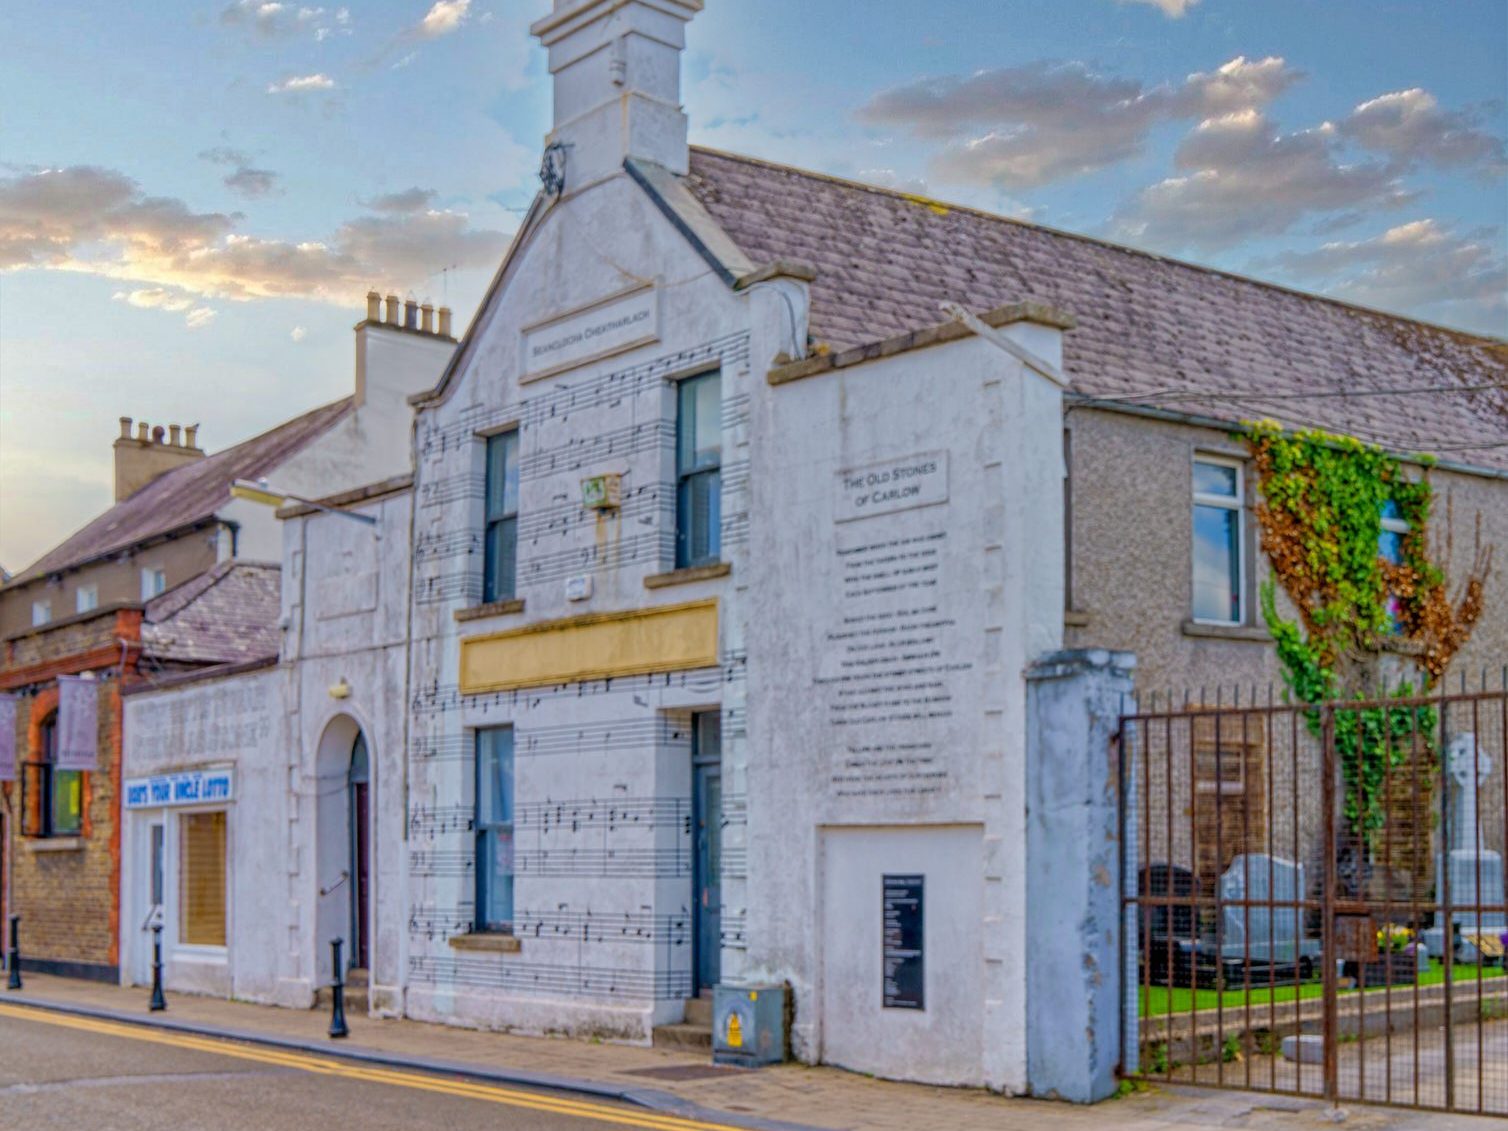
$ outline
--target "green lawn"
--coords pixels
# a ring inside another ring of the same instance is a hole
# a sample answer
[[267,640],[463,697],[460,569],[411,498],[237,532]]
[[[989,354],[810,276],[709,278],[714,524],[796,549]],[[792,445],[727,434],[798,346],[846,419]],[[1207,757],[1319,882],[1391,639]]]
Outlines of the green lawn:
[[[1263,1006],[1321,997],[1323,990],[1321,981],[1315,980],[1298,985],[1261,986],[1255,975],[1249,996],[1244,987],[1219,992],[1209,989],[1169,988],[1158,986],[1140,988],[1140,1016],[1152,1018],[1172,1012],[1186,1014],[1192,1010],[1214,1009],[1218,1005],[1242,1010],[1246,1005]],[[1429,971],[1420,977],[1417,984],[1423,986],[1442,984],[1446,978],[1443,961],[1431,958]],[[1454,984],[1477,981],[1479,967],[1458,965],[1454,967]],[[1479,972],[1484,980],[1504,977],[1502,967],[1482,967]],[[1393,986],[1394,993],[1407,992],[1410,984]],[[1385,986],[1369,987],[1367,993],[1384,992]],[[1341,993],[1356,993],[1352,988]]]

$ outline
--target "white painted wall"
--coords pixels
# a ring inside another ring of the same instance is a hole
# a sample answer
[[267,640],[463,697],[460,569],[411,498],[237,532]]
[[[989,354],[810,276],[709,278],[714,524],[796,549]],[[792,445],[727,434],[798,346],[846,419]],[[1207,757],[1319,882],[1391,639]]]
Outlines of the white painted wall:
[[[820,831],[823,1062],[874,1075],[955,1085],[983,1086],[984,1002],[979,990],[985,976],[982,920],[978,912],[984,896],[982,824],[956,826],[831,827]],[[882,883],[885,874],[923,875],[925,1010],[882,1008]]]
[[[369,804],[371,835],[369,916],[371,1004],[377,1014],[401,1014],[406,956],[405,764],[410,496],[407,490],[348,509],[378,519],[376,528],[329,514],[313,514],[285,521],[283,580],[284,635],[281,697],[283,742],[290,753],[288,771],[294,795],[292,819],[279,838],[284,847],[279,877],[290,916],[280,972],[282,997],[305,1004],[332,977],[330,939],[343,937],[349,964],[351,880],[338,883],[342,872],[352,872],[347,784],[351,747],[358,730],[366,737],[370,767]],[[331,688],[347,689],[344,698],[332,697]]]
[[[740,592],[747,563],[748,412],[785,308],[759,295],[732,293],[628,177],[621,174],[555,204],[512,261],[502,290],[478,316],[473,342],[445,400],[422,413],[418,429],[410,814],[411,1015],[426,1019],[535,1032],[560,1031],[647,1042],[653,1025],[680,1019],[690,984],[690,747],[683,721],[691,710],[722,710],[725,787],[730,807],[725,840],[723,975],[737,978],[743,962],[744,614]],[[643,608],[709,597],[719,599],[722,663],[694,673],[463,697],[457,691],[460,638],[581,613]],[[514,955],[457,950],[448,939],[467,931],[474,915],[473,833],[446,823],[447,814],[472,812],[475,730],[504,723],[515,727],[517,799],[537,815],[547,803],[564,802],[565,824],[519,826],[515,900],[522,949]],[[718,366],[723,370],[723,557],[733,565],[732,576],[663,590],[645,589],[643,579],[673,566],[675,378]],[[521,384],[523,328],[648,282],[659,294],[660,340],[551,376]],[[524,612],[457,623],[455,611],[480,602],[484,434],[515,424],[519,427],[522,476],[518,579]],[[580,507],[580,479],[605,472],[622,474],[624,506],[601,519]],[[577,573],[592,577],[591,599],[568,602],[564,582]],[[609,811],[619,802],[638,807],[642,820],[609,822]]]
[[[791,980],[796,1000],[794,1046],[803,1060],[852,1055],[817,1003],[848,999],[849,991],[823,985],[824,955],[853,945],[878,955],[879,936],[852,938],[823,902],[821,831],[854,826],[886,830],[886,846],[929,845],[927,831],[966,823],[982,827],[980,899],[973,911],[984,963],[955,970],[965,997],[982,1003],[978,1032],[967,1037],[940,1023],[923,1056],[914,1042],[877,1040],[866,1071],[938,1082],[973,1080],[1013,1092],[1025,1088],[1024,668],[1033,657],[1060,644],[1063,598],[1060,392],[990,343],[971,337],[763,390],[753,432],[752,529],[761,552],[751,562],[749,600],[761,613],[750,626],[749,928],[751,972],[762,980]],[[938,493],[935,473],[915,501],[928,504],[855,518],[843,473],[876,473],[921,462],[946,466],[946,491]],[[1020,323],[1005,331],[1049,360],[1058,361],[1057,331]],[[873,1034],[918,1023],[887,1014]],[[876,905],[856,922],[873,927],[878,916],[878,890],[864,896]]]
[[[162,819],[167,824],[168,864],[165,875],[164,984],[170,990],[268,1002],[277,1000],[277,961],[286,906],[274,870],[267,867],[267,851],[282,826],[285,812],[284,765],[276,721],[277,671],[266,669],[125,696],[123,703],[123,778],[229,766],[234,770],[234,796],[228,806],[123,809],[121,877],[121,973],[126,984],[150,982],[151,931],[143,930],[148,914],[149,822]],[[227,811],[227,946],[223,949],[182,946],[178,941],[178,817],[183,813],[218,808]]]

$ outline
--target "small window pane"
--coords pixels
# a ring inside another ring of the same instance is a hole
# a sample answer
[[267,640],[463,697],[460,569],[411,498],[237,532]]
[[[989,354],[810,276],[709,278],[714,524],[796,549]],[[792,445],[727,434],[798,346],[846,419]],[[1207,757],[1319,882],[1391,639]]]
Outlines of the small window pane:
[[1234,500],[1237,496],[1237,468],[1225,465],[1198,462],[1194,463],[1194,492],[1198,494],[1228,497]]
[[720,471],[714,469],[687,477],[681,481],[678,493],[677,566],[682,568],[717,560],[720,552]]
[[518,507],[518,463],[517,454],[518,434],[516,430],[487,438],[487,450],[486,517],[490,520],[517,513]]
[[1239,511],[1218,507],[1194,506],[1194,542],[1193,613],[1196,619],[1232,623],[1240,622]]
[[1384,560],[1393,564],[1401,564],[1403,560],[1403,550],[1404,534],[1396,531],[1382,530],[1379,536],[1379,556]]
[[479,824],[488,825],[511,822],[513,810],[513,755],[512,732],[506,728],[493,728],[479,732],[479,750],[481,757],[477,799]]
[[679,391],[678,462],[680,472],[685,473],[720,464],[721,449],[721,399],[720,374],[712,373],[680,382]]
[[226,814],[222,812],[187,814],[180,817],[180,940],[187,945],[226,946]]
[[51,831],[54,836],[78,835],[82,827],[82,773],[78,771],[65,771],[53,770],[51,775],[52,785],[51,810]]

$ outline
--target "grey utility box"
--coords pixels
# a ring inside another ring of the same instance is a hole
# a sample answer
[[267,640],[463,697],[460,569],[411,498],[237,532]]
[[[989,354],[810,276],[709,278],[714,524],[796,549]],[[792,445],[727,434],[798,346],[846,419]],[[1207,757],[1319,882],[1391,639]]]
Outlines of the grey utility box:
[[777,984],[741,985],[720,984],[714,989],[713,1018],[714,1064],[754,1067],[784,1062],[787,1043],[785,1028],[786,1004],[786,986]]

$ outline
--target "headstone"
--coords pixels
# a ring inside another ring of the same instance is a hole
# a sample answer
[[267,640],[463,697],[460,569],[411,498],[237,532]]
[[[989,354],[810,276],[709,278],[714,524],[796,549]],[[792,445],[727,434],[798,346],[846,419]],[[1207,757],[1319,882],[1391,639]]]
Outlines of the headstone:
[[[1227,958],[1246,957],[1258,962],[1295,963],[1303,956],[1317,951],[1317,943],[1304,937],[1301,909],[1296,905],[1305,897],[1305,869],[1303,865],[1266,854],[1243,854],[1235,857],[1220,881],[1220,897],[1222,901],[1222,951]],[[1240,906],[1241,901],[1250,901],[1253,906]]]
[[[1426,941],[1433,953],[1443,953],[1447,878],[1450,904],[1449,918],[1463,936],[1488,935],[1494,942],[1498,934],[1508,928],[1504,912],[1504,875],[1501,854],[1484,846],[1478,805],[1482,790],[1494,767],[1490,754],[1479,746],[1473,733],[1458,734],[1446,748],[1450,851],[1436,859],[1436,896],[1442,911],[1435,930],[1426,933]],[[1474,962],[1479,958],[1478,948],[1464,939],[1456,953],[1457,961]],[[1495,910],[1480,910],[1485,906]]]

